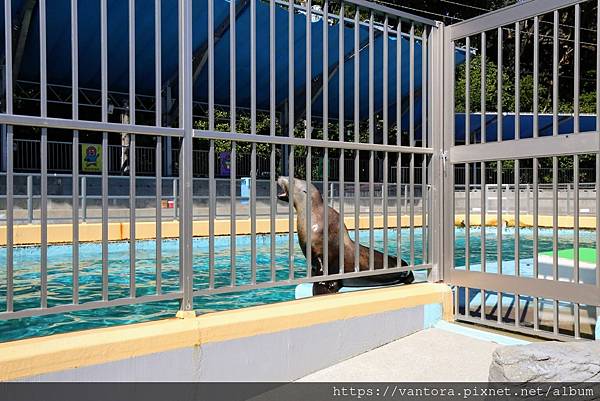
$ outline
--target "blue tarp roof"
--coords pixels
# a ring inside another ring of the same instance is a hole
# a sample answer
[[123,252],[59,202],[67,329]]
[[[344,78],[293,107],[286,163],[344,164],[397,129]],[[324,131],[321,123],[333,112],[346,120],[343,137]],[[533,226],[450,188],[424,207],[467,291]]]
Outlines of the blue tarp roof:
[[[47,41],[48,63],[47,70],[49,83],[71,85],[70,0],[54,0],[47,5]],[[128,92],[128,3],[122,0],[108,0],[108,91]],[[100,88],[100,19],[99,1],[79,1],[79,86],[89,88]],[[154,2],[136,1],[136,90],[138,94],[150,95],[154,94]],[[238,13],[236,25],[236,68],[237,77],[236,94],[238,107],[250,107],[250,6],[238,0]],[[269,4],[257,0],[257,108],[269,109]],[[162,57],[163,83],[177,74],[177,9],[175,1],[162,0]],[[288,95],[288,10],[276,6],[276,90],[277,104],[284,102]],[[227,28],[215,44],[215,103],[229,105],[230,82],[229,37],[230,32]],[[19,80],[39,81],[39,19],[36,5],[24,53]],[[304,93],[306,74],[306,15],[297,12],[294,23],[295,85],[296,96]],[[350,24],[344,27],[345,52],[345,116],[352,119],[354,103],[354,30]],[[206,0],[193,0],[193,52],[206,46],[208,36]],[[383,104],[383,30],[378,26],[375,35],[375,110],[381,111]],[[312,17],[312,80],[322,76],[323,53],[322,38],[324,25],[322,18]],[[390,120],[395,121],[396,77],[396,37],[389,37],[389,88]],[[360,53],[360,109],[361,119],[368,117],[368,49],[364,48]],[[409,38],[402,37],[402,94],[404,105],[408,105],[409,77]],[[332,70],[338,63],[338,38],[340,25],[336,23],[329,30],[329,66]],[[230,2],[225,0],[214,0],[214,29],[228,23]],[[194,100],[204,102],[208,100],[207,84],[208,66],[204,65],[194,86]],[[329,83],[329,114],[331,118],[337,118],[339,78],[337,72]],[[421,90],[421,44],[418,39],[415,44],[415,91],[417,100]],[[13,19],[21,13],[26,0],[13,0]],[[360,30],[361,47],[368,42],[368,25],[362,24]],[[319,96],[313,105],[313,115],[321,115],[323,97]],[[416,127],[420,125],[421,103],[418,99],[415,103]],[[464,51],[457,50],[457,64],[464,60]],[[404,112],[403,126],[408,128],[408,113]]]
[[[503,127],[502,134],[503,140],[511,140],[515,138],[515,115],[512,113],[506,113],[502,115]],[[496,113],[486,113],[486,142],[492,142],[497,140],[497,136],[498,122]],[[520,114],[520,138],[524,139],[533,137],[533,115],[529,113]],[[553,114],[538,114],[538,118],[539,136],[551,136],[553,133]],[[567,114],[559,114],[558,119],[558,133],[561,135],[573,133],[574,129],[574,119],[573,115]],[[465,125],[466,117],[464,113],[457,113],[455,117],[455,140],[458,142],[464,142],[465,136]],[[470,113],[470,125],[471,137],[475,137],[478,143],[480,142],[481,134],[481,114],[477,113]],[[596,131],[596,115],[579,115],[580,132],[592,131]]]

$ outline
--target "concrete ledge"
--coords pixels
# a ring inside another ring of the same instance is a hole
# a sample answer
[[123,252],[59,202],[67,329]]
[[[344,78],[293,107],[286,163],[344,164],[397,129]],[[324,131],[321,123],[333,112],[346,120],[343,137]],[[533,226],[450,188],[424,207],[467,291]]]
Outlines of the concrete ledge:
[[[14,245],[39,245],[41,236],[41,226],[38,224],[14,225]],[[48,244],[71,243],[73,235],[71,224],[48,224]],[[79,242],[97,242],[102,240],[102,223],[80,223],[79,228]],[[129,239],[129,222],[114,222],[108,224],[108,235],[109,241],[121,241]],[[141,240],[154,239],[156,235],[155,222],[136,222],[136,239]],[[179,237],[179,221],[174,221],[162,222],[162,237],[167,239]],[[209,233],[209,221],[193,221],[193,236],[198,237],[207,237]],[[215,220],[215,236],[230,235],[231,227],[229,220]],[[251,233],[251,219],[236,219],[236,234],[241,235],[247,235]],[[258,234],[266,234],[271,232],[270,218],[256,219],[256,229]],[[287,218],[277,218],[275,226],[276,233],[289,233],[289,223]],[[369,229],[369,216],[361,216],[359,220],[359,229]],[[0,226],[0,246],[6,246],[6,226]],[[383,228],[384,224],[383,216],[374,216],[374,228],[378,229]],[[394,228],[398,225],[396,216],[388,216],[388,228]],[[345,217],[345,223],[348,229],[355,229],[354,217]],[[407,227],[411,224],[409,216],[401,216],[400,222],[402,227]],[[422,216],[414,216],[414,225],[420,228]]]
[[[334,363],[424,328],[432,326],[441,319],[452,320],[452,294],[448,285],[424,283],[411,285],[332,295],[230,311],[212,313],[183,319],[172,319],[64,334],[0,344],[0,380],[258,380],[292,380],[324,367],[324,363]],[[252,361],[269,362],[259,370],[252,367]],[[171,372],[166,366],[155,366],[159,361],[168,365],[175,364],[178,368]],[[247,368],[237,370],[232,367],[241,362],[246,363]]]

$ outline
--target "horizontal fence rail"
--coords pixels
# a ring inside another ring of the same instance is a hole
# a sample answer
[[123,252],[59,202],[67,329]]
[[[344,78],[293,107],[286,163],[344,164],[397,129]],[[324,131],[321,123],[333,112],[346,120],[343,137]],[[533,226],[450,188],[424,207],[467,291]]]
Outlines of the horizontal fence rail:
[[[0,294],[1,320],[162,301],[178,301],[183,312],[201,308],[200,296],[311,283],[322,289],[334,288],[344,279],[422,270],[425,277],[438,276],[440,239],[432,230],[441,196],[432,188],[440,173],[440,144],[436,135],[442,110],[432,96],[442,48],[440,23],[361,0],[329,1],[318,7],[309,1],[291,6],[282,1],[155,0],[152,6],[133,0],[114,5],[98,0],[91,16],[87,4],[73,0],[52,10],[52,25],[47,16],[48,1],[40,0],[27,44],[20,43],[15,28],[18,11],[13,2],[4,1],[3,109],[1,113],[3,160],[0,189],[0,225],[5,231],[6,267],[0,270],[7,289]],[[69,261],[56,259],[54,232],[59,224],[68,226]],[[40,264],[22,260],[23,230],[39,233],[32,250]],[[80,245],[92,236],[99,242],[91,277],[86,248]],[[87,35],[80,16],[87,14],[100,29],[95,35]],[[71,60],[71,69],[60,71],[48,61],[58,57]],[[343,234],[346,229],[355,243],[347,261]],[[314,203],[322,200],[332,211],[316,216]],[[23,277],[32,277],[36,284],[23,291]],[[286,188],[280,188],[276,179],[289,176]],[[113,243],[116,226],[124,243]],[[59,268],[64,280],[55,281],[54,270]],[[336,219],[336,233],[330,232],[331,218]],[[290,202],[277,199],[284,189]],[[33,52],[19,50],[19,46],[33,46]],[[155,35],[141,36],[138,32],[152,30]],[[164,28],[176,25],[176,35]],[[55,33],[56,25],[70,27]]]
[[[455,286],[455,313],[457,319],[555,339],[594,338],[600,305],[600,255],[597,251],[600,240],[599,222],[600,156],[598,136],[600,101],[596,95],[600,86],[600,22],[598,1],[536,0],[510,7],[447,27],[445,75],[445,92],[451,101],[445,104],[445,141],[448,145],[448,186],[455,194],[445,210],[445,280]],[[583,116],[584,91],[593,93],[593,115]],[[454,48],[466,48],[465,61],[455,68]],[[465,229],[454,231],[454,224],[459,222]]]

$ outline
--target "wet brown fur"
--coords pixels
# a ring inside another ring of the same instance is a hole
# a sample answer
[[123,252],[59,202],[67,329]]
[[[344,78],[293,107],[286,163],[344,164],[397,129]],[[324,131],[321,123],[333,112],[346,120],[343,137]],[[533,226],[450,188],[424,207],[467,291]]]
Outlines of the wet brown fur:
[[[313,275],[320,275],[324,274],[323,252],[324,246],[323,240],[324,236],[324,218],[325,208],[327,208],[328,218],[328,274],[335,274],[339,272],[340,255],[339,250],[339,237],[343,236],[344,250],[344,273],[355,272],[355,243],[350,237],[347,228],[344,223],[342,232],[340,232],[340,216],[338,212],[329,206],[325,206],[321,195],[317,188],[312,185],[309,192],[306,182],[298,179],[294,179],[294,188],[291,192],[288,187],[289,181],[287,177],[280,177],[278,183],[288,194],[293,191],[294,205],[297,216],[297,227],[300,246],[306,258],[307,256],[307,243],[309,229],[307,225],[307,204],[306,197],[310,191],[311,201],[311,258],[313,270]],[[337,280],[315,284],[314,289],[315,293],[326,293],[337,292],[341,286]],[[370,249],[360,244],[358,265],[360,271],[369,270]],[[373,249],[374,259],[374,269],[384,269],[384,253]],[[396,257],[388,255],[388,268],[398,267]],[[389,279],[390,274],[377,277],[374,281]],[[402,266],[408,265],[405,261],[401,260]]]

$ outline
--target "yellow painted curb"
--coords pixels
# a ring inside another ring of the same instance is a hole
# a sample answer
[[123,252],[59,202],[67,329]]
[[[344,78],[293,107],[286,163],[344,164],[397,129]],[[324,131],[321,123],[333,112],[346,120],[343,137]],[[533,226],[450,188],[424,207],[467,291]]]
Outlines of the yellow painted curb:
[[[579,225],[581,229],[585,229],[596,230],[596,216],[579,216]],[[557,227],[561,229],[574,229],[574,216],[558,216],[558,222]],[[553,217],[548,215],[538,215],[538,226],[542,228],[553,228]],[[519,215],[519,227],[533,227],[533,215]],[[515,227],[515,216],[511,214],[502,213],[502,219],[508,227]],[[487,214],[485,218],[485,226],[497,226],[497,214]],[[482,220],[480,214],[470,214],[470,226],[481,226]],[[455,214],[455,226],[464,226],[466,217],[464,214]]]
[[[41,236],[41,226],[36,224],[14,226],[14,245],[39,245]],[[72,224],[48,224],[48,244],[71,243],[73,237]],[[79,242],[97,242],[102,240],[102,223],[81,223],[79,227]],[[120,241],[129,240],[130,234],[129,222],[114,222],[108,224],[108,241]],[[136,240],[147,240],[154,239],[156,234],[154,222],[136,222]],[[162,237],[166,239],[179,237],[179,221],[174,221],[162,222]],[[210,234],[208,221],[193,221],[193,236],[198,237],[206,237]],[[230,220],[215,220],[214,229],[217,236],[232,234]],[[251,233],[251,219],[238,219],[236,223],[236,234],[241,235],[247,235]],[[261,234],[269,234],[271,229],[270,218],[256,219],[256,233]],[[289,232],[288,218],[278,218],[275,227],[277,233],[285,233]],[[359,221],[359,229],[369,229],[369,216],[360,216]],[[379,229],[384,227],[384,216],[374,216],[374,223],[373,228]],[[0,226],[0,246],[6,246],[6,226]],[[354,217],[345,217],[345,223],[348,229],[355,229]],[[395,228],[397,223],[397,216],[388,216],[388,228]],[[410,224],[409,216],[401,216],[401,226],[407,228]],[[421,227],[422,216],[414,216],[414,227]],[[294,218],[294,227],[296,226]]]
[[452,321],[452,293],[449,287],[443,284],[422,283],[403,287],[393,287],[318,297],[229,311],[218,312],[182,319],[176,318],[144,323],[55,335],[0,344],[0,380],[5,381],[136,357],[160,352],[269,333],[369,315],[427,304],[443,304],[443,319]]

